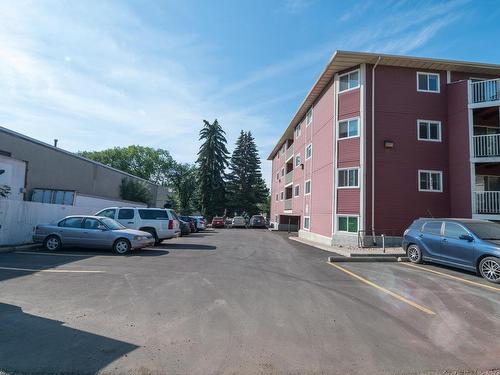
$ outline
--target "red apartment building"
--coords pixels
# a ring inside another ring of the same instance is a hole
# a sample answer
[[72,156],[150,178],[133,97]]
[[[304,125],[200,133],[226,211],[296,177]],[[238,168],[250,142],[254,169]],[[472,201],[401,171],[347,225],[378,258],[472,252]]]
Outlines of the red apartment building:
[[322,243],[357,243],[358,234],[401,236],[405,228],[417,217],[470,217],[500,220],[500,65],[355,52],[337,51],[332,58],[302,103],[268,158],[272,163],[271,220],[278,229],[287,228],[289,224],[299,229],[299,236]]

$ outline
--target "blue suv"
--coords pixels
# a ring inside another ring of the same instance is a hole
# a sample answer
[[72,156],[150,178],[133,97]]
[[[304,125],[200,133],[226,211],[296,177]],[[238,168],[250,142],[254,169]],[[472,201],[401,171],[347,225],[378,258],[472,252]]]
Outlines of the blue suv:
[[420,263],[424,261],[433,262],[477,272],[488,281],[499,284],[500,280],[500,225],[486,220],[462,219],[431,219],[421,218],[414,221],[404,233],[402,245],[405,250],[410,261],[414,263]]

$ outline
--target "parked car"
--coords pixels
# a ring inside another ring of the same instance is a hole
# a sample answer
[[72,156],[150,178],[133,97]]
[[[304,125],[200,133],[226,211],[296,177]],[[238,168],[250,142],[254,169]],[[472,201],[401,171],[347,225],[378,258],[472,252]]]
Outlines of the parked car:
[[197,231],[196,224],[196,220],[188,216],[178,216],[180,220],[184,221],[189,223],[190,229],[190,230],[192,233]]
[[180,234],[180,224],[174,211],[170,209],[126,207],[110,207],[100,211],[95,215],[107,217],[114,219],[123,225],[128,228],[141,230],[149,233],[154,237],[156,245],[167,239],[173,238]]
[[196,220],[196,227],[198,231],[207,229],[206,228],[206,220],[201,216],[189,216],[192,218]]
[[246,228],[247,227],[247,223],[245,218],[241,216],[237,216],[233,218],[232,221],[231,227],[234,228],[238,227],[242,228]]
[[86,216],[68,216],[60,220],[56,224],[37,225],[34,230],[33,239],[34,243],[42,243],[47,250],[52,251],[60,250],[64,246],[72,246],[94,248],[109,248],[118,254],[127,254],[130,250],[143,248],[154,244],[154,237],[149,233],[142,231],[132,229],[128,229],[116,221],[107,217],[93,216],[84,215]]
[[253,215],[250,219],[249,225],[253,228],[265,228],[266,226],[266,221],[263,215]]
[[488,281],[495,283],[500,283],[500,225],[486,220],[462,219],[428,219],[422,218],[414,221],[404,233],[402,244],[410,261],[414,263],[420,263],[424,261],[433,262],[477,272]]
[[190,223],[179,219],[180,225],[181,234],[182,236],[189,235],[191,232]]
[[230,227],[232,224],[232,218],[228,217],[226,217],[225,221],[225,225],[226,227]]
[[212,226],[212,228],[224,228],[225,226],[225,222],[224,218],[220,217],[214,217],[211,224]]

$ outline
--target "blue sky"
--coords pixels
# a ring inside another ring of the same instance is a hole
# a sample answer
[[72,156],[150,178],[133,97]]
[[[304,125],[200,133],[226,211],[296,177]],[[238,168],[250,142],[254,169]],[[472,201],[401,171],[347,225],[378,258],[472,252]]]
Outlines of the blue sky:
[[177,161],[194,162],[199,144],[197,135],[204,119],[219,119],[226,131],[231,150],[240,129],[253,131],[258,144],[266,178],[270,178],[270,163],[264,160],[335,49],[355,50],[500,63],[500,7],[497,0],[469,1],[368,0],[359,2],[326,0],[178,1],[5,1],[0,4],[0,125],[50,143],[58,137],[60,146],[71,151],[100,149],[137,144],[168,149]]

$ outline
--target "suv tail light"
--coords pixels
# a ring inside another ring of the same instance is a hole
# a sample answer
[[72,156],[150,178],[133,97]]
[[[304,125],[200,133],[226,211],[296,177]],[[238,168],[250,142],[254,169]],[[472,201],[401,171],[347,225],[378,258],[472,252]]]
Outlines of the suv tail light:
[[169,220],[168,223],[168,229],[174,229],[173,220]]

